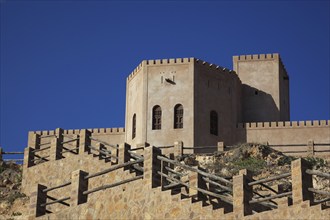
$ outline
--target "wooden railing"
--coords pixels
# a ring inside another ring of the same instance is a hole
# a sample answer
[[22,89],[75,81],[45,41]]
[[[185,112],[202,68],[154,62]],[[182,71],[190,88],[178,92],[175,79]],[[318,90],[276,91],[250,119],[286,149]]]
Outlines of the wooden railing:
[[24,161],[24,159],[20,158],[5,158],[3,157],[7,157],[7,155],[21,155],[25,153],[23,152],[12,152],[4,151],[0,146],[0,161],[11,162],[20,163]]

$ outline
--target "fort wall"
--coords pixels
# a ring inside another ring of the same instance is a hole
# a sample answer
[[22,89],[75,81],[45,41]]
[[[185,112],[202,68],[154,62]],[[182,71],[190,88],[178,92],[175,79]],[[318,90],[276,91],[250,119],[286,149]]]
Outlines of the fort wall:
[[[92,136],[97,137],[101,140],[107,142],[107,143],[116,145],[125,142],[125,128],[121,127],[116,127],[118,128],[89,128],[86,130],[90,131]],[[50,142],[50,141],[56,133],[56,130],[44,130],[42,131],[30,131],[28,135],[28,147],[31,140],[31,138],[33,134],[38,134],[41,139],[41,144],[44,143]],[[77,136],[81,131],[86,129],[63,129],[62,132],[63,134]]]
[[[245,143],[246,142],[267,143],[276,150],[292,155],[307,156],[315,155],[316,156],[330,155],[330,120],[315,120],[313,121],[297,121],[275,122],[244,123],[239,123],[237,126],[237,142]],[[313,149],[308,150],[308,146]],[[307,152],[312,150],[314,153]]]

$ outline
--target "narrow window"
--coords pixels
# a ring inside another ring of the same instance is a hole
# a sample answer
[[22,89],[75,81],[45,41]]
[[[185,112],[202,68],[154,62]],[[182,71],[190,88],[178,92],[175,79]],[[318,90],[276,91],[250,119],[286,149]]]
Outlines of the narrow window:
[[214,135],[218,135],[218,115],[216,111],[211,111],[210,114],[210,133]]
[[133,140],[136,136],[136,114],[134,114],[132,120],[132,138]]
[[160,130],[161,128],[161,119],[162,111],[160,106],[157,105],[153,107],[153,112],[152,110],[153,114],[152,127],[153,130]]
[[174,127],[175,129],[182,128],[183,128],[183,106],[181,104],[177,104],[174,108]]

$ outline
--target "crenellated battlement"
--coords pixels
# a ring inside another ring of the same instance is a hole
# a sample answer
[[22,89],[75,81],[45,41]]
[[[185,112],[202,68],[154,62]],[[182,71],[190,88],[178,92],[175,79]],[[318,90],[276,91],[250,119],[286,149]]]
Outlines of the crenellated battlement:
[[143,66],[152,66],[174,64],[188,64],[193,62],[204,66],[208,66],[208,67],[217,71],[220,71],[221,73],[230,74],[236,73],[236,72],[230,69],[214,64],[195,58],[192,57],[188,58],[177,58],[163,59],[147,60],[143,60],[132,72],[127,78],[127,82],[134,78],[135,75],[141,70]]
[[127,81],[129,81],[142,69],[143,63],[146,61],[142,61],[131,73],[132,74],[129,74],[128,78],[127,76]]
[[243,123],[239,123],[237,124],[237,128],[251,129],[258,128],[296,128],[319,127],[329,127],[330,129],[330,120],[309,120],[307,121],[291,121],[271,122],[255,122]]
[[[90,128],[86,130],[88,130],[93,134],[121,134],[125,133],[125,128],[121,128],[123,127],[119,128]],[[43,136],[48,135],[52,135],[56,134],[56,130],[46,130],[42,131],[32,131],[29,133],[36,134]],[[81,129],[66,129],[68,130],[63,130],[63,134],[72,134],[79,135]]]
[[171,58],[169,59],[163,59],[147,60],[143,60],[132,72],[127,78],[127,81],[129,81],[134,78],[135,75],[141,70],[143,66],[161,65],[174,64],[187,64],[193,61],[196,58]]
[[234,76],[237,80],[241,81],[235,71],[218,65],[207,62],[204,61],[199,59],[195,59],[195,63],[199,65],[207,67],[214,71],[220,73],[218,74],[223,74],[229,76],[227,77],[232,77]]
[[192,62],[196,59],[192,57],[190,58],[178,58],[162,59],[150,60],[146,60],[146,65],[154,65],[171,64],[187,64]]
[[264,60],[268,60],[279,59],[280,57],[278,53],[275,53],[271,54],[261,54],[245,55],[241,55],[233,56],[234,61],[249,61]]
[[239,55],[233,56],[233,60],[234,62],[241,61],[259,61],[272,60],[279,60],[280,66],[280,67],[284,69],[285,73],[287,73],[287,72],[279,54],[278,53],[274,53],[272,54],[262,54],[244,55]]

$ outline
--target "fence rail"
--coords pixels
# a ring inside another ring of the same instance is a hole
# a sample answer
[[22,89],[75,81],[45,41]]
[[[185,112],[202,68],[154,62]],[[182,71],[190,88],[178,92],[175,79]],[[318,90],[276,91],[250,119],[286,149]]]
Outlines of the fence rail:
[[328,179],[330,179],[330,173],[327,173],[316,170],[307,169],[306,172],[308,174],[315,175],[327,178]]
[[232,182],[222,177],[214,175],[192,167],[184,164],[181,164],[180,162],[166,158],[161,156],[157,156],[157,159],[170,163],[174,165],[182,167],[190,171],[196,172],[202,175],[210,178],[216,180],[220,181],[226,184],[228,184],[232,186]]
[[263,198],[257,199],[253,199],[249,201],[250,204],[262,202],[271,200],[276,198],[280,198],[290,196],[292,195],[292,192],[284,192],[286,193],[282,193],[275,195]]
[[291,173],[286,173],[282,174],[275,176],[262,179],[258,180],[248,183],[249,186],[252,186],[257,184],[269,182],[280,179],[285,178],[291,176]]
[[45,193],[53,190],[67,186],[71,184],[71,181],[67,181],[69,182],[66,182],[60,185],[49,188],[47,188],[41,191]]
[[109,168],[96,173],[85,176],[84,179],[87,179],[102,175],[115,170],[125,167],[135,164],[143,162],[143,159],[138,159],[140,160],[133,161],[129,161],[122,164],[116,165]]
[[4,155],[20,155],[24,154],[24,152],[16,151],[11,152],[7,151],[4,151],[3,148],[0,147],[0,161],[13,162],[21,162],[25,160],[21,158],[3,158]]
[[50,202],[44,203],[43,203],[39,206],[44,207],[48,206],[46,205],[51,205],[56,203],[60,203],[61,205],[62,202],[70,199],[70,197],[66,197],[64,198],[55,200]]
[[110,188],[126,183],[136,180],[144,178],[143,177],[143,175],[139,175],[139,176],[134,177],[124,180],[111,184],[104,185],[99,187],[93,188],[95,189],[88,190],[83,192],[83,195],[87,195],[92,193],[95,192],[106,189]]
[[90,136],[90,140],[92,140],[100,143],[107,146],[111,147],[115,149],[119,149],[119,147],[108,143],[98,139],[91,137]]

